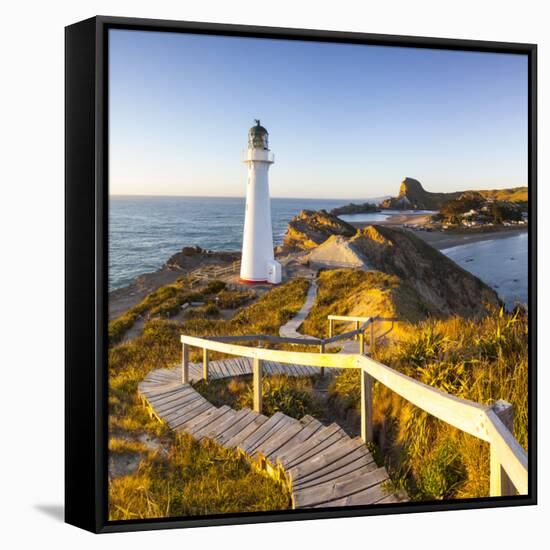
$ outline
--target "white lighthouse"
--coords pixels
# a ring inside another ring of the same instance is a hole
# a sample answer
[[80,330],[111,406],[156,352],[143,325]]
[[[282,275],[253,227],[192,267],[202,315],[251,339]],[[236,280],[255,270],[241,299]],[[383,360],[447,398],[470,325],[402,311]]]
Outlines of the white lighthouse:
[[277,284],[281,282],[281,266],[274,258],[268,175],[269,167],[274,161],[274,157],[268,146],[268,131],[260,125],[260,121],[256,119],[256,125],[249,130],[248,137],[248,147],[244,154],[244,162],[248,167],[248,174],[243,242],[240,277],[243,282],[252,283],[266,283]]

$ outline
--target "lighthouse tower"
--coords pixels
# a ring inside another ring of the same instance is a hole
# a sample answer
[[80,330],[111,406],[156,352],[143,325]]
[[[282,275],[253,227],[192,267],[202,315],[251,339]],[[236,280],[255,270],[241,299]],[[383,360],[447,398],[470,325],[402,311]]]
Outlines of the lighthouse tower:
[[248,147],[244,154],[244,162],[248,167],[248,174],[245,217],[242,253],[240,277],[242,282],[255,283],[267,283],[276,284],[281,282],[281,265],[274,259],[268,175],[269,166],[274,163],[274,158],[268,146],[268,131],[260,125],[260,121],[256,119],[256,125],[249,130],[248,137]]

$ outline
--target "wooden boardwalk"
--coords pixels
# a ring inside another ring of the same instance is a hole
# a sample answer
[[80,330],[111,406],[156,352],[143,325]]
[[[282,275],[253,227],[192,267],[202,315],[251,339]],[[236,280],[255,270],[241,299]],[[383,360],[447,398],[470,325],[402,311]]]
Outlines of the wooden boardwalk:
[[[362,440],[348,436],[336,423],[326,426],[309,415],[297,420],[279,412],[269,417],[246,408],[237,411],[227,406],[216,407],[199,394],[190,384],[182,384],[180,369],[160,369],[151,372],[139,385],[139,393],[152,414],[176,431],[188,433],[198,440],[209,438],[228,448],[236,449],[246,455],[255,467],[288,485],[291,489],[293,508],[308,508],[393,503],[404,501],[404,497],[387,492],[383,485],[388,478],[386,468],[377,466]],[[252,374],[252,360],[240,357],[209,362],[209,378],[216,379]],[[292,376],[309,376],[321,372],[318,367],[274,363],[266,360],[263,365],[265,375],[283,373]],[[191,382],[202,378],[202,364],[189,364]]]

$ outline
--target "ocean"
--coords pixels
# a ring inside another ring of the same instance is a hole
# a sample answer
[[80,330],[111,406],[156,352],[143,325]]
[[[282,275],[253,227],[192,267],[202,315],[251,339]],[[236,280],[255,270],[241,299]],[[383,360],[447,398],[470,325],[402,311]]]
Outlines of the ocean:
[[504,238],[466,244],[442,250],[442,252],[458,264],[491,286],[505,303],[507,309],[511,309],[516,303],[526,304],[528,300],[528,237],[527,232]]
[[[197,245],[211,250],[241,250],[244,219],[245,198],[111,196],[109,203],[109,289],[113,290],[127,284],[139,274],[158,270],[169,257],[185,246]],[[289,221],[303,209],[330,209],[352,202],[345,199],[301,199],[271,198],[273,232],[275,244],[281,244]]]
[[[109,205],[109,289],[112,290],[126,285],[139,274],[158,270],[169,257],[185,246],[197,245],[211,250],[237,250],[241,249],[245,198],[112,196]],[[527,234],[468,244],[443,250],[446,255],[494,288],[509,307],[518,301],[527,303]],[[303,199],[271,198],[273,232],[275,244],[281,244],[289,221],[303,209],[330,209],[359,200],[333,199]],[[386,219],[391,212],[341,216],[349,220],[374,222]]]

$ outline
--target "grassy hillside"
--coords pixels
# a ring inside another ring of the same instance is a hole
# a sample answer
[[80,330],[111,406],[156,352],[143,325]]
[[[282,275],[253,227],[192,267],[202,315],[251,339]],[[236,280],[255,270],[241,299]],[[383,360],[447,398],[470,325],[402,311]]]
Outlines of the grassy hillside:
[[[528,412],[527,407],[528,355],[527,348],[528,325],[526,313],[508,314],[495,310],[492,315],[478,322],[455,318],[444,320],[428,320],[408,327],[401,342],[389,342],[376,348],[375,358],[407,375],[451,394],[483,404],[490,404],[499,399],[503,399],[513,404],[515,413],[514,434],[522,446],[527,449]],[[418,500],[476,497],[487,496],[489,491],[489,448],[488,444],[451,427],[411,405],[378,383],[374,383],[373,399],[376,442],[385,456],[389,472],[396,486],[405,488],[411,497]],[[340,406],[358,409],[360,397],[358,372],[348,371],[338,376],[330,389],[330,399]]]
[[[271,480],[251,471],[249,466],[234,453],[223,449],[212,442],[198,443],[189,438],[177,436],[164,425],[150,418],[138,399],[137,386],[150,370],[177,364],[181,355],[180,333],[195,334],[273,333],[299,310],[305,299],[309,283],[303,280],[296,280],[269,291],[253,304],[240,310],[229,322],[216,317],[216,313],[205,308],[182,322],[156,319],[146,322],[142,335],[126,343],[111,346],[109,353],[109,418],[111,459],[137,460],[139,466],[137,470],[111,480],[109,486],[110,519],[164,517],[185,514],[193,515],[283,509],[290,505],[288,491]],[[172,292],[160,289],[154,295],[166,295],[166,300],[173,299]],[[220,291],[228,293],[224,298],[231,303],[231,291]]]
[[518,187],[505,189],[487,190],[482,190],[478,192],[485,197],[500,201],[519,202],[528,202],[528,187],[524,186],[525,187]]
[[426,318],[428,314],[434,313],[427,304],[423,302],[416,292],[399,278],[374,270],[367,271],[350,269],[326,270],[320,274],[318,296],[315,304],[301,328],[302,333],[320,337],[328,337],[328,327],[327,316],[331,314],[341,315],[397,317],[405,321],[416,322]]

